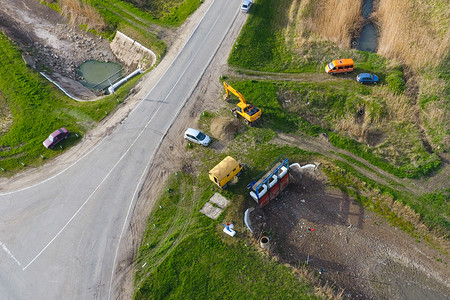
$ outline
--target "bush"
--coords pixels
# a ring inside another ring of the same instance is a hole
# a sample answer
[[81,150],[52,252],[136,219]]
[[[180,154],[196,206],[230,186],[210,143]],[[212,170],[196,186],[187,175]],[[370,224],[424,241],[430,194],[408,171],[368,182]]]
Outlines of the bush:
[[406,88],[406,85],[403,72],[401,68],[397,68],[391,71],[390,71],[386,78],[386,82],[388,86],[389,90],[391,90],[394,94],[398,95],[403,93]]

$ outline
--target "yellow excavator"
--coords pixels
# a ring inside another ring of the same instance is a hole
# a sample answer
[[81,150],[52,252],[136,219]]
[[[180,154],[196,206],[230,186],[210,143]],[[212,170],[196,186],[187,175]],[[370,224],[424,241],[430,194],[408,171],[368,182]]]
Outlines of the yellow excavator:
[[226,98],[227,100],[229,96],[229,92],[231,92],[236,96],[237,96],[240,102],[236,104],[236,107],[232,109],[233,113],[234,113],[235,117],[237,117],[241,116],[245,121],[247,125],[250,125],[256,121],[261,117],[261,110],[251,104],[247,104],[242,94],[236,90],[224,81],[223,84],[225,88],[226,94]]

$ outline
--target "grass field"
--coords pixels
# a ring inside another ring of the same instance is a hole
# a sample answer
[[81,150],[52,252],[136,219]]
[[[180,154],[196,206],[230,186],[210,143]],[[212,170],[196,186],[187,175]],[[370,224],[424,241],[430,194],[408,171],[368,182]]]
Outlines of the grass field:
[[286,20],[291,12],[291,6],[298,2],[290,0],[268,1],[258,2],[252,10],[248,20],[234,46],[228,62],[233,66],[264,71],[279,72],[323,72],[325,65],[336,58],[353,57],[356,67],[365,70],[377,71],[385,66],[383,59],[375,55],[354,50],[338,47],[332,42],[313,33],[307,33],[308,38],[299,42],[298,37],[302,29],[296,27],[302,19],[301,14],[291,20]]
[[197,212],[214,192],[211,183],[207,183],[205,176],[196,177],[179,172],[171,177],[165,190],[149,218],[147,230],[136,261],[137,266],[135,299],[159,299],[172,298],[205,299],[235,299],[240,298],[253,299],[268,298],[320,299],[313,292],[313,287],[303,278],[295,274],[293,270],[258,252],[250,243],[246,244],[245,239],[231,240],[223,237],[221,231],[222,225]]
[[159,0],[123,0],[122,3],[127,3],[127,6],[130,7],[128,4],[131,4],[137,8],[136,13],[144,14],[150,15],[155,22],[161,25],[166,26],[177,26],[181,25],[190,14],[194,12],[203,1],[197,0],[171,0],[167,1]]
[[[95,102],[76,102],[68,98],[59,90],[51,85],[40,75],[29,69],[25,64],[19,51],[4,34],[0,33],[0,57],[3,62],[2,68],[0,68],[0,84],[2,111],[9,111],[0,115],[0,124],[6,123],[12,119],[6,131],[1,132],[0,139],[0,166],[3,170],[3,175],[11,175],[16,171],[24,166],[36,166],[42,164],[44,159],[53,157],[61,152],[65,148],[78,141],[86,130],[90,129],[93,125],[115,109],[118,103],[122,102],[130,89],[135,84],[137,79],[131,81],[115,94]],[[61,127],[65,127],[74,134],[54,150],[45,149],[42,143],[51,132]]]
[[[321,132],[329,134],[331,144],[348,150],[387,171],[398,176],[414,178],[429,174],[440,166],[439,158],[434,154],[429,154],[425,149],[420,138],[419,130],[409,121],[414,115],[414,111],[410,111],[409,100],[405,97],[392,95],[388,88],[377,88],[359,85],[354,80],[347,80],[328,82],[303,82],[299,83],[270,81],[235,81],[227,79],[235,88],[245,95],[246,99],[258,107],[265,113],[261,123],[261,127],[283,132],[306,133],[316,135]],[[396,101],[391,102],[384,100],[388,97]],[[359,114],[360,108],[364,108],[364,114]]]
[[60,13],[68,18],[72,24],[79,25],[83,24],[87,30],[94,30],[100,32],[106,29],[106,23],[97,11],[91,6],[84,2],[77,0],[59,0],[56,7]]
[[[355,12],[360,2],[330,0],[321,2],[289,0],[257,2],[233,49],[228,63],[236,68],[273,72],[322,72],[326,63],[336,58],[353,57],[358,72],[371,72],[382,75],[381,81],[392,93],[382,95],[390,102],[394,102],[402,95],[408,95],[410,110],[415,110],[414,127],[426,127],[425,137],[435,152],[450,152],[450,108],[449,104],[450,84],[449,70],[450,58],[449,7],[444,5],[444,1],[431,1],[423,8],[419,1],[392,0],[383,2],[374,14],[374,18],[381,29],[379,52],[382,56],[375,54],[348,49],[350,39],[362,22]],[[345,18],[329,18],[330,10],[334,9],[332,16],[349,15]],[[409,72],[405,77],[404,68]],[[418,27],[418,31],[409,29]]]
[[381,1],[375,14],[375,19],[381,26],[378,52],[385,56],[394,58],[401,61],[415,72],[410,81],[418,86],[417,99],[420,105],[420,113],[429,138],[429,142],[435,151],[450,152],[450,78],[449,74],[450,60],[450,6],[448,0],[417,1],[399,0]]
[[323,39],[330,41],[342,47],[348,47],[352,37],[359,29],[363,22],[363,18],[361,12],[363,1],[345,0],[326,0],[322,1],[306,0],[301,1],[291,1],[289,9],[289,23],[287,27],[285,36],[294,45],[300,48],[309,42],[311,34],[319,36]]
[[[358,173],[351,165],[355,161],[345,157],[341,160],[332,161],[318,154],[307,152],[295,147],[272,145],[271,140],[275,134],[272,128],[263,127],[242,127],[228,144],[226,150],[218,155],[214,150],[194,145],[186,149],[186,161],[200,161],[190,175],[179,171],[172,175],[158,199],[148,220],[148,225],[135,261],[135,299],[192,298],[210,299],[237,298],[260,299],[270,298],[281,299],[314,299],[312,291],[316,290],[321,295],[330,295],[330,290],[319,286],[314,277],[301,275],[309,273],[307,268],[298,265],[300,271],[296,272],[257,250],[255,243],[248,235],[241,216],[248,204],[246,185],[260,175],[274,159],[282,155],[289,158],[291,162],[307,163],[312,161],[320,162],[332,185],[340,188],[368,209],[377,212],[392,224],[420,240],[427,240],[427,234],[419,230],[423,223],[448,237],[450,229],[448,203],[449,190],[419,197],[377,183]],[[218,189],[209,180],[206,172],[226,155],[230,155],[246,165],[243,174],[235,184],[219,192],[231,201],[231,205],[215,222],[199,213],[200,209]],[[222,233],[222,222],[232,222],[238,234],[233,240]],[[202,130],[208,133],[210,120],[219,115],[205,111],[199,121]],[[314,282],[315,287],[307,283],[307,279]]]

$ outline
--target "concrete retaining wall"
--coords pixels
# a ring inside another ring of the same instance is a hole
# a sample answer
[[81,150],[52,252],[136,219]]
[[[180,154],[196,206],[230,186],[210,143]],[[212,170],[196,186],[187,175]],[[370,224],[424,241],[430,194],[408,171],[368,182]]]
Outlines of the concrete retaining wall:
[[156,56],[153,51],[141,45],[141,44],[118,31],[110,45],[112,51],[115,55],[119,61],[120,61],[129,69],[140,69],[144,71],[151,67],[156,61]]

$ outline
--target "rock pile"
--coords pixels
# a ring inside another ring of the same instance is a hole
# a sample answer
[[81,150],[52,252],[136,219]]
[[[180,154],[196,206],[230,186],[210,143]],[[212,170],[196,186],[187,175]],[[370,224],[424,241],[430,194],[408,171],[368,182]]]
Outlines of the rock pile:
[[80,31],[73,28],[65,24],[58,24],[54,29],[55,36],[59,39],[54,41],[54,44],[48,41],[44,45],[43,41],[36,41],[30,45],[28,51],[33,58],[37,69],[42,70],[50,70],[75,80],[80,79],[77,73],[78,66],[87,60],[110,61],[116,61],[116,58],[109,48],[109,42],[102,39]]

